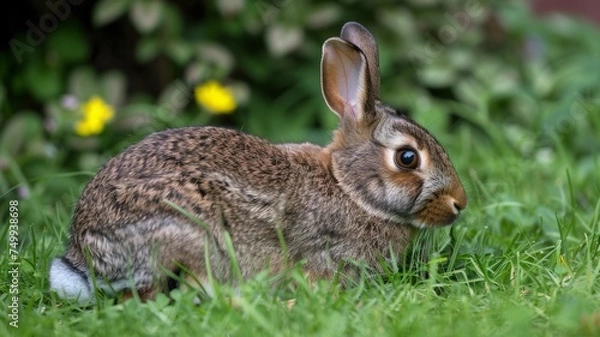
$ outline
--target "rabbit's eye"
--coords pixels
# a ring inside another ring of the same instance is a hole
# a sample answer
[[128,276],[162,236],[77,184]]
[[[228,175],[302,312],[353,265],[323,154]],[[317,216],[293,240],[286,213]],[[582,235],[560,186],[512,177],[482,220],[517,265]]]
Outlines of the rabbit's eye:
[[417,152],[409,148],[403,148],[405,149],[400,149],[396,151],[395,156],[395,163],[399,168],[410,169],[416,169],[419,163],[419,158]]

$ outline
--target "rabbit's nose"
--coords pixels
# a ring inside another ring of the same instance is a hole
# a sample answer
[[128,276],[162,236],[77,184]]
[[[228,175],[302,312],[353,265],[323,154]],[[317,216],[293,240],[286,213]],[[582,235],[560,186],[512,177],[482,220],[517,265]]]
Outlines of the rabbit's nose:
[[455,192],[451,194],[452,203],[453,207],[457,214],[462,210],[466,208],[468,201],[467,203],[467,198],[466,193],[462,185],[458,181],[457,185],[453,189]]
[[459,203],[455,200],[454,202],[453,200],[453,204],[455,212],[458,213],[465,208],[463,204]]

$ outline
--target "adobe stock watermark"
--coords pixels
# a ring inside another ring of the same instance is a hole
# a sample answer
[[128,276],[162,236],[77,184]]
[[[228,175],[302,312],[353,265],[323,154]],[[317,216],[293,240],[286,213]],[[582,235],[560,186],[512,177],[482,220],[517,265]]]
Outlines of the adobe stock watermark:
[[85,0],[46,0],[45,5],[48,11],[40,17],[36,25],[32,20],[27,20],[25,24],[28,28],[23,41],[13,38],[9,41],[9,45],[14,56],[19,64],[22,63],[24,54],[33,52],[35,48],[39,46],[46,40],[48,35],[55,31],[58,27],[59,23],[67,19],[71,13],[72,6],[80,5]]
[[473,23],[473,21],[485,12],[483,5],[478,0],[468,0],[463,8],[452,13],[448,12],[444,16],[446,23],[438,29],[436,36],[430,33],[425,33],[426,43],[424,47],[420,48],[413,48],[408,55],[413,65],[417,71],[424,65],[432,63],[434,59],[440,57],[448,47],[459,39],[461,34],[465,33]]
[[19,271],[20,266],[19,255],[19,240],[18,236],[19,224],[19,217],[18,200],[10,200],[8,205],[9,209],[8,216],[9,214],[8,247],[8,262],[9,268],[8,273],[10,277],[8,300],[8,311],[9,325],[17,329],[19,325],[19,297],[20,293],[19,282]]

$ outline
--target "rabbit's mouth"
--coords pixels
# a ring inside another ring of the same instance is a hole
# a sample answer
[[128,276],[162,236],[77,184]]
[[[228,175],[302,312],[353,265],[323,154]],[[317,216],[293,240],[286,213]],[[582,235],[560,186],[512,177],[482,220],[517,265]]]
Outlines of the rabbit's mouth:
[[442,197],[436,199],[429,203],[422,209],[418,211],[410,222],[412,225],[418,228],[425,228],[447,226],[452,224],[459,218],[460,212],[463,208],[450,197],[446,198]]
[[414,219],[410,222],[414,227],[419,228],[443,227],[452,225],[458,218],[459,216],[458,214],[454,215],[450,214],[434,219],[431,218],[429,214],[425,217],[419,217]]

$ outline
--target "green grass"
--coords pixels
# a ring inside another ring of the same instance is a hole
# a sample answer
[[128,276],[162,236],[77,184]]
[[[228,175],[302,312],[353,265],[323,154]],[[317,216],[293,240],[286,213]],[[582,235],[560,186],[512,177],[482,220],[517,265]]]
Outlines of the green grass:
[[[146,304],[135,300],[117,303],[106,297],[95,307],[81,308],[61,300],[48,291],[48,269],[52,259],[63,254],[68,238],[68,226],[77,197],[94,172],[62,172],[58,166],[70,164],[71,156],[44,162],[29,155],[17,158],[7,155],[0,158],[0,186],[13,186],[10,191],[0,191],[0,336],[409,336],[600,336],[600,103],[598,31],[559,23],[545,25],[541,33],[547,43],[548,60],[506,60],[475,57],[475,75],[466,80],[457,74],[455,89],[458,101],[422,100],[423,93],[401,90],[398,97],[414,106],[413,117],[430,129],[446,148],[466,188],[470,203],[458,223],[451,227],[423,232],[405,261],[389,265],[386,275],[365,275],[353,286],[343,290],[326,280],[311,286],[297,269],[292,270],[277,287],[263,274],[242,285],[238,294],[226,286],[217,286],[217,295],[196,305],[193,293],[172,292]],[[12,304],[9,243],[9,199],[19,194],[19,313],[18,329],[9,325]],[[515,16],[509,24],[524,36],[530,32],[531,18]],[[448,131],[449,110],[462,120]],[[448,60],[459,44],[450,46],[439,60]],[[270,118],[251,119],[257,124],[274,120]],[[90,152],[87,159],[101,157]],[[330,136],[319,133],[315,140]],[[296,134],[307,133],[300,127]]]
[[[455,162],[470,195],[470,204],[458,224],[452,227],[424,233],[416,242],[415,252],[426,250],[430,259],[426,261],[417,257],[395,266],[384,276],[365,275],[354,287],[342,290],[325,280],[310,287],[299,271],[291,271],[288,281],[274,288],[266,277],[260,276],[243,285],[235,297],[227,286],[219,287],[219,295],[196,306],[193,293],[176,292],[148,303],[132,300],[117,304],[106,298],[96,307],[80,308],[64,302],[48,292],[47,269],[52,258],[62,253],[66,243],[70,213],[81,184],[71,186],[73,192],[48,204],[43,198],[45,190],[33,191],[29,199],[20,201],[20,222],[19,328],[13,328],[6,313],[11,302],[8,254],[0,254],[0,270],[2,277],[0,301],[2,309],[0,336],[93,336],[97,335],[162,336],[308,336],[600,336],[600,209],[598,175],[600,163],[597,156],[578,158],[568,151],[556,151],[545,160],[525,159],[503,142],[481,140],[473,146],[474,132],[469,128],[438,135]],[[0,235],[4,246],[8,239],[7,227],[3,226]],[[497,134],[483,139],[497,139],[505,136],[499,128]],[[48,177],[48,181],[70,178],[66,177]],[[3,213],[8,210],[7,201],[3,203]],[[290,299],[296,303],[288,308]]]

